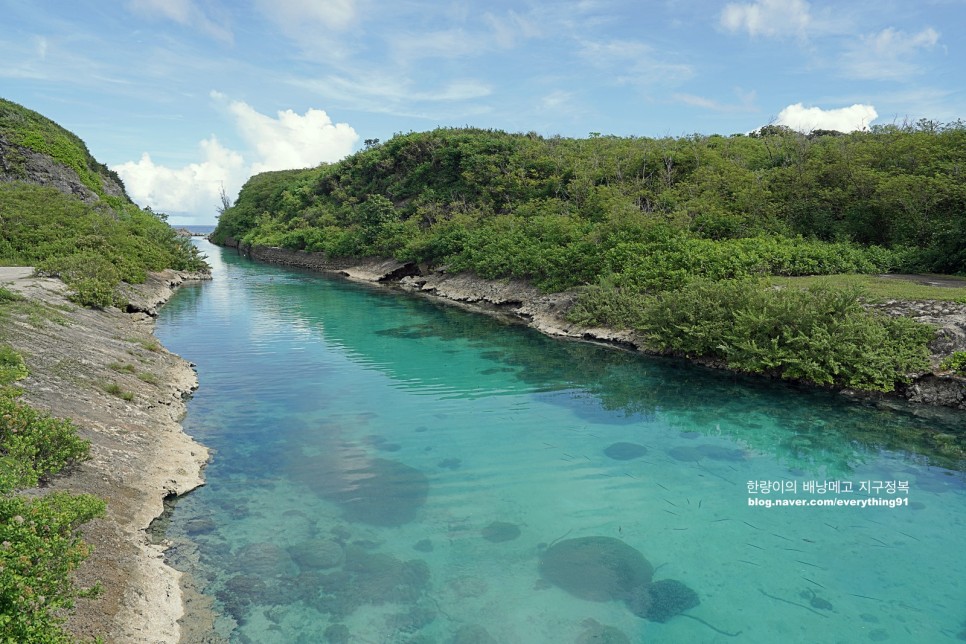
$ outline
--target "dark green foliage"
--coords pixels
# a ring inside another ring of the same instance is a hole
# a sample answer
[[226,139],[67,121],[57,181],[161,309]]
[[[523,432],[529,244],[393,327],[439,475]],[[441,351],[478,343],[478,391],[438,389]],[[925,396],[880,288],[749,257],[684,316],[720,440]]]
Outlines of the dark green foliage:
[[952,354],[943,360],[941,366],[942,369],[952,371],[956,374],[962,376],[966,376],[966,351],[957,351]]
[[67,610],[73,607],[75,598],[96,593],[97,587],[84,591],[74,587],[70,574],[88,556],[89,548],[78,536],[79,526],[104,512],[104,502],[89,495],[74,496],[63,492],[55,492],[44,497],[30,500],[19,496],[0,497],[0,640],[7,642],[46,644],[68,643],[74,640],[63,629]]
[[[876,127],[865,133],[816,132],[806,136],[783,127],[764,127],[752,136],[701,136],[655,139],[596,136],[581,140],[465,128],[406,134],[367,148],[339,163],[311,169],[257,175],[244,186],[235,205],[224,212],[213,238],[347,256],[380,255],[444,266],[451,272],[470,271],[489,279],[521,277],[548,291],[583,287],[569,317],[582,324],[649,330],[655,342],[670,352],[717,357],[738,369],[857,388],[887,389],[923,366],[929,330],[865,314],[852,293],[834,294],[832,289],[773,291],[737,280],[762,277],[929,271],[966,273],[966,182],[961,180],[966,157],[966,125],[959,123]],[[688,334],[670,323],[681,315]],[[661,314],[669,324],[659,332]]]
[[89,205],[54,189],[18,182],[0,184],[0,238],[5,242],[0,250],[0,263],[7,265],[33,265],[43,273],[60,277],[72,287],[75,299],[85,305],[103,307],[116,303],[115,288],[122,280],[131,283],[143,282],[147,272],[166,269],[199,270],[206,266],[189,240],[181,238],[161,219],[130,204],[116,211],[104,205]]
[[891,391],[913,373],[929,370],[927,344],[933,333],[929,327],[905,318],[894,318],[866,311],[859,302],[858,293],[824,287],[814,287],[807,290],[768,288],[754,281],[697,281],[678,291],[658,295],[645,308],[639,330],[647,334],[648,342],[657,348],[681,355],[716,357],[739,371],[771,373],[783,378],[858,389]]
[[27,376],[28,372],[22,357],[14,350],[10,347],[6,345],[0,345],[0,388],[6,387],[15,382]]
[[[95,160],[82,140],[44,116],[10,101],[0,98],[0,137],[15,145],[49,156],[57,162],[74,170],[84,185],[100,197],[115,205],[130,203],[128,197],[112,197],[106,194],[103,188],[104,179],[109,179],[119,186],[123,186],[121,180],[113,171]],[[7,167],[17,173],[17,159],[9,159]]]
[[18,401],[9,392],[0,394],[0,494],[16,489],[34,486],[66,467],[88,457],[89,443],[79,438],[74,425],[68,420],[54,418]]
[[[190,241],[177,236],[161,215],[139,209],[123,192],[123,185],[115,173],[96,161],[79,138],[41,115],[9,101],[0,99],[0,140],[5,141],[3,164],[4,181],[0,181],[0,265],[28,265],[38,267],[43,273],[61,277],[72,287],[74,300],[86,305],[100,307],[116,304],[115,287],[122,281],[137,283],[144,281],[146,272],[171,268],[185,270],[202,270],[207,267]],[[52,188],[18,181],[37,180],[27,172],[25,158],[34,153],[47,156],[53,162],[70,168],[99,199],[92,205]]]
[[[73,584],[69,574],[87,557],[88,547],[80,539],[77,530],[83,524],[104,512],[104,502],[92,496],[58,492],[31,499],[16,494],[16,490],[34,486],[68,467],[89,457],[89,443],[77,437],[76,428],[70,421],[54,418],[16,400],[13,390],[5,389],[0,393],[0,641],[46,644],[73,641],[63,628],[67,613],[77,597],[90,594],[97,589],[79,590]],[[23,362],[10,350],[4,347],[2,358],[5,365]],[[4,373],[3,386],[18,376]]]
[[[966,128],[958,122],[947,126],[875,127],[872,132],[804,136],[784,128],[765,128],[753,137],[692,136],[679,139],[651,139],[596,136],[583,141],[473,129],[450,129],[400,135],[337,163],[306,170],[267,173],[250,179],[234,205],[223,213],[214,237],[343,255],[392,254],[401,259],[444,264],[490,277],[525,277],[552,291],[627,271],[642,287],[677,287],[680,270],[710,277],[750,274],[822,274],[843,269],[864,272],[892,269],[966,272],[966,188],[959,175],[966,156]],[[650,273],[664,273],[668,267],[673,275],[656,281]],[[625,267],[630,253],[639,259]],[[835,242],[830,249],[816,242]]]
[[1,287],[0,288],[0,304],[15,302],[25,301],[26,299],[24,296],[14,291]]

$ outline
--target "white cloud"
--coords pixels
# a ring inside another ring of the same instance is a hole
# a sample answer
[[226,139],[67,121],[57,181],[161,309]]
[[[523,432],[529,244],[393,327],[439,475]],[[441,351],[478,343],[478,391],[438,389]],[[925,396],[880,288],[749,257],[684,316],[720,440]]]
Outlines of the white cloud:
[[[244,152],[227,149],[213,136],[199,143],[202,161],[181,167],[169,167],[155,163],[147,152],[139,160],[124,163],[113,167],[123,180],[130,196],[138,203],[166,213],[189,213],[203,220],[211,220],[220,204],[219,196],[222,187],[230,197],[236,195],[241,186],[252,174],[272,170],[312,167],[322,162],[336,161],[349,154],[359,137],[351,126],[344,123],[335,124],[323,110],[311,109],[300,115],[291,110],[279,111],[276,118],[259,113],[244,102],[234,101],[227,106],[237,131],[248,146]],[[211,96],[218,101],[227,101],[225,96],[213,91]]]
[[442,31],[428,32],[407,34],[394,38],[393,47],[396,59],[407,63],[424,58],[453,58],[481,53],[488,48],[488,44],[475,34],[470,34],[459,27]]
[[749,91],[745,91],[740,88],[735,88],[734,92],[738,100],[737,102],[730,103],[692,94],[682,93],[676,93],[671,97],[675,100],[688,105],[722,113],[744,112],[757,111],[755,105],[757,94],[754,90]]
[[915,59],[920,52],[935,47],[939,41],[939,33],[930,27],[913,34],[896,30],[890,27],[879,32],[861,37],[842,58],[843,68],[846,75],[855,78],[882,80],[901,80],[909,77],[920,71]]
[[231,31],[224,25],[211,18],[191,0],[130,0],[127,4],[131,11],[144,15],[165,18],[186,27],[196,28],[219,40],[230,43],[233,39]]
[[849,107],[826,110],[818,107],[804,107],[802,102],[785,107],[774,121],[775,125],[784,125],[796,131],[807,132],[818,129],[836,130],[843,132],[848,132],[865,129],[879,116],[872,105],[856,104]]
[[322,162],[333,162],[349,154],[359,137],[353,128],[346,123],[334,124],[325,111],[311,108],[302,116],[291,110],[279,111],[276,118],[261,114],[244,102],[234,100],[228,108],[235,118],[237,128],[242,137],[257,154],[257,159],[251,166],[253,173],[282,169],[312,167]]
[[264,13],[281,27],[295,29],[299,31],[306,28],[310,29],[321,27],[343,31],[353,24],[358,14],[358,0],[326,0],[321,2],[317,0],[257,0],[257,4]]
[[200,143],[200,150],[203,160],[180,168],[172,168],[156,164],[147,152],[136,162],[127,162],[113,167],[123,181],[128,193],[135,202],[160,212],[191,213],[213,216],[219,203],[219,196],[222,186],[229,195],[235,194],[247,177],[245,162],[242,155],[221,145],[214,136]]
[[662,60],[653,47],[641,42],[620,40],[605,42],[583,42],[580,54],[592,64],[610,73],[612,78],[620,84],[639,85],[645,86],[655,84],[669,85],[678,83],[693,76],[694,70],[690,65]]
[[341,36],[359,22],[361,4],[364,0],[256,0],[255,4],[264,16],[277,27],[280,32],[295,43],[307,57],[330,64],[348,56],[350,48]]
[[803,37],[812,22],[809,3],[804,0],[758,0],[750,4],[730,3],[724,7],[720,16],[720,23],[722,27],[731,32],[747,31],[750,36],[780,37],[789,35]]
[[542,33],[533,20],[511,10],[505,15],[500,16],[486,11],[477,19],[463,19],[461,23],[469,23],[471,27],[456,26],[448,29],[432,31],[418,31],[400,34],[392,38],[393,53],[397,61],[406,64],[424,58],[454,58],[478,55],[500,49],[510,49],[516,47],[523,40],[539,37]]
[[562,90],[555,90],[541,99],[540,106],[546,110],[556,111],[568,108],[573,98],[573,93]]

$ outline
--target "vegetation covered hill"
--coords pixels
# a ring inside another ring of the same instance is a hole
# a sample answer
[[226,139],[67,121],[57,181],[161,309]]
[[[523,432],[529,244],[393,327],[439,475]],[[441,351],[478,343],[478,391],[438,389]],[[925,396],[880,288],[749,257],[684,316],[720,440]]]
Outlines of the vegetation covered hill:
[[370,140],[366,149],[334,165],[255,175],[221,217],[213,241],[283,247],[342,256],[377,255],[475,273],[485,278],[522,277],[549,291],[581,287],[582,294],[571,314],[577,322],[640,329],[655,349],[717,358],[735,368],[834,385],[890,390],[910,372],[926,369],[929,330],[911,322],[874,315],[859,306],[859,292],[819,286],[804,290],[768,288],[762,277],[905,271],[966,273],[966,125],[922,121],[914,125],[874,127],[870,132],[802,134],[771,125],[749,136],[694,136],[660,139],[601,136],[573,139],[475,129],[448,129],[398,135],[383,144]]
[[31,265],[47,274],[59,276],[73,288],[77,300],[85,305],[102,306],[121,304],[114,289],[122,281],[133,283],[143,282],[146,272],[171,268],[181,270],[200,270],[206,267],[189,240],[179,237],[160,215],[141,209],[129,200],[117,175],[95,160],[79,138],[43,116],[14,103],[0,99],[0,265]]
[[[147,272],[168,268],[194,270],[207,268],[191,243],[176,236],[163,217],[137,207],[129,200],[117,175],[95,160],[79,138],[37,113],[0,98],[0,266],[31,265],[44,273],[61,277],[72,289],[74,300],[96,308],[121,303],[115,291],[120,282],[143,283]],[[25,317],[33,324],[49,324],[47,317],[60,318],[13,291],[0,287],[0,642],[73,642],[63,626],[76,597],[96,595],[98,586],[82,591],[74,586],[71,574],[90,552],[78,533],[80,526],[104,511],[105,502],[92,496],[64,492],[20,494],[22,490],[34,488],[62,470],[88,458],[90,443],[79,438],[73,422],[54,418],[22,402],[16,382],[29,374],[24,359],[7,344],[12,327]]]

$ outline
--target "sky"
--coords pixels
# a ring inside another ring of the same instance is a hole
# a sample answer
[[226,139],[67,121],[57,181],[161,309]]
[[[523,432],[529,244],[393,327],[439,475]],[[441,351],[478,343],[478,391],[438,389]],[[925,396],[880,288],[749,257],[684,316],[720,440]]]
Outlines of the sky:
[[94,156],[120,174],[132,199],[167,215],[172,224],[214,224],[222,190],[233,200],[247,177],[262,171],[318,166],[360,150],[367,139],[387,140],[398,133],[467,126],[572,137],[591,134],[654,137],[745,133],[771,123],[806,131],[818,128],[844,131],[928,119],[945,123],[966,117],[966,0],[433,0],[0,0],[0,96],[39,112],[83,138]]

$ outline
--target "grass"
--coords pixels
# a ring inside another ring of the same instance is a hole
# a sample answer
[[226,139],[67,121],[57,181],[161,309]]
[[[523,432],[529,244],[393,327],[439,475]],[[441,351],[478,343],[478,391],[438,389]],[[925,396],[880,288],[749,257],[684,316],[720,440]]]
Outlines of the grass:
[[145,350],[153,352],[160,352],[162,348],[160,343],[154,338],[148,338],[128,337],[124,340],[138,345]]
[[108,393],[129,402],[134,400],[134,396],[133,392],[126,391],[115,382],[111,382],[103,385],[104,390]]
[[946,275],[929,275],[923,277],[962,282],[962,287],[944,287],[921,284],[915,281],[891,277],[883,277],[871,275],[839,274],[840,275],[796,277],[773,277],[772,282],[777,285],[805,288],[820,284],[826,284],[830,286],[843,289],[857,287],[861,289],[870,301],[897,300],[910,300],[914,301],[933,300],[966,303],[966,278]]
[[152,373],[146,372],[138,374],[138,378],[142,381],[146,383],[154,385],[158,385],[160,381],[156,375]]
[[108,365],[110,369],[120,373],[135,373],[136,369],[134,365],[115,362]]
[[48,322],[67,327],[71,322],[62,314],[63,308],[31,300],[16,292],[0,287],[0,321],[7,319],[11,315],[20,315],[26,317],[28,324],[36,328],[42,327]]

